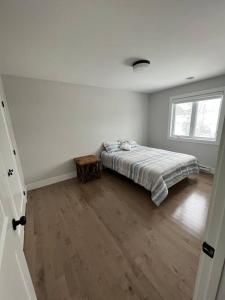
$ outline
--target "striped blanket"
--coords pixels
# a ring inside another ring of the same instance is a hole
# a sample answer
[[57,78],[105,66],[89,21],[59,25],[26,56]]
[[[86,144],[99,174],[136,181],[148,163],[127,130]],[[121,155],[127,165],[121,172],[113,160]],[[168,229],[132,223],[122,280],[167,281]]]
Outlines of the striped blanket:
[[110,153],[103,151],[101,155],[103,167],[104,166],[111,169],[131,179],[151,192],[152,201],[158,206],[161,204],[168,194],[168,188],[190,175],[199,173],[199,168],[197,159],[193,156],[159,149],[140,146],[138,146],[130,151],[119,151]]

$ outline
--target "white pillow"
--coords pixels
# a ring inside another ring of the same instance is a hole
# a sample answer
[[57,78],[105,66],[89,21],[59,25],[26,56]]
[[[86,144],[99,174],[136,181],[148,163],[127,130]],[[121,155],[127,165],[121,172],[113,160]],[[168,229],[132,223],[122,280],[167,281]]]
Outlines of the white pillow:
[[126,143],[130,144],[132,148],[137,147],[137,145],[138,145],[136,141],[127,139],[119,139],[118,142],[122,144],[122,143]]
[[132,148],[135,147],[139,146],[138,145],[137,142],[133,140],[130,140],[128,141]]
[[107,152],[111,153],[112,152],[120,151],[120,143],[117,141],[113,142],[104,142],[103,144]]
[[124,142],[120,144],[120,147],[122,150],[131,151],[132,147],[128,142]]

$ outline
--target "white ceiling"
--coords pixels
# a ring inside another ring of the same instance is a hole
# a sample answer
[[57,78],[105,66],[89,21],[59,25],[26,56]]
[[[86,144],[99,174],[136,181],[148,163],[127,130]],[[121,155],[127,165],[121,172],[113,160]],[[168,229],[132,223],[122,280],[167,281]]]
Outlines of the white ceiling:
[[[113,88],[150,92],[185,83],[190,83],[184,78],[195,75],[195,81],[225,73],[225,0],[219,0],[0,0],[0,66],[2,74],[7,74]],[[132,68],[129,66],[135,58],[145,58],[151,60],[151,65],[148,70],[143,73],[133,73]]]

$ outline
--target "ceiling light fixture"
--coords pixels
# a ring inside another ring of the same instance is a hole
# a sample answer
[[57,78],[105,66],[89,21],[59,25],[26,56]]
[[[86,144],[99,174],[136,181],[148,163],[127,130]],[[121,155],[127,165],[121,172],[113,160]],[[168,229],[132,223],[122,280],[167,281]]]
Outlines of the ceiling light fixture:
[[134,73],[135,72],[140,72],[144,70],[149,67],[150,63],[150,61],[145,59],[143,59],[135,61],[132,65]]

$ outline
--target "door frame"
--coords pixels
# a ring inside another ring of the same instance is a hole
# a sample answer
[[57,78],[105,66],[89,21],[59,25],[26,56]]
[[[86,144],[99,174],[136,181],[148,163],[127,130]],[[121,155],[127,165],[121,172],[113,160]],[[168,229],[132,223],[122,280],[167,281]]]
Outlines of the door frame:
[[[2,116],[6,131],[6,135],[8,136],[9,140],[9,145],[11,149],[12,157],[12,159],[14,163],[14,167],[18,176],[18,180],[21,188],[21,195],[22,199],[21,204],[21,211],[19,215],[18,216],[15,208],[15,213],[16,213],[15,217],[19,218],[20,216],[25,215],[26,210],[27,196],[27,189],[25,183],[19,155],[19,153],[15,139],[13,130],[12,123],[8,107],[6,98],[3,91],[1,83],[1,77],[0,79],[0,93],[1,91],[0,100],[0,112]],[[19,237],[22,249],[23,248],[24,242],[24,227],[20,227],[17,233]]]
[[193,300],[212,300],[216,299],[217,293],[222,272],[225,258],[225,186],[224,177],[225,179],[225,121],[224,121],[222,134],[221,137],[221,141],[218,155],[216,171],[213,184],[213,188],[211,196],[211,200],[207,219],[205,232],[203,237],[205,241],[215,249],[214,257],[211,258],[201,251],[201,254],[198,269],[195,285]]
[[[1,104],[1,108],[3,111],[4,118],[7,125],[8,134],[10,137],[13,149],[15,150],[15,154],[14,152],[17,168],[18,170],[21,183],[21,184],[26,192],[26,186],[25,182],[22,168],[21,161],[14,134],[13,125],[12,127],[12,122],[9,110],[7,101],[5,96],[0,97],[0,99],[4,106],[3,108],[2,103]],[[1,88],[1,84],[0,86]]]

